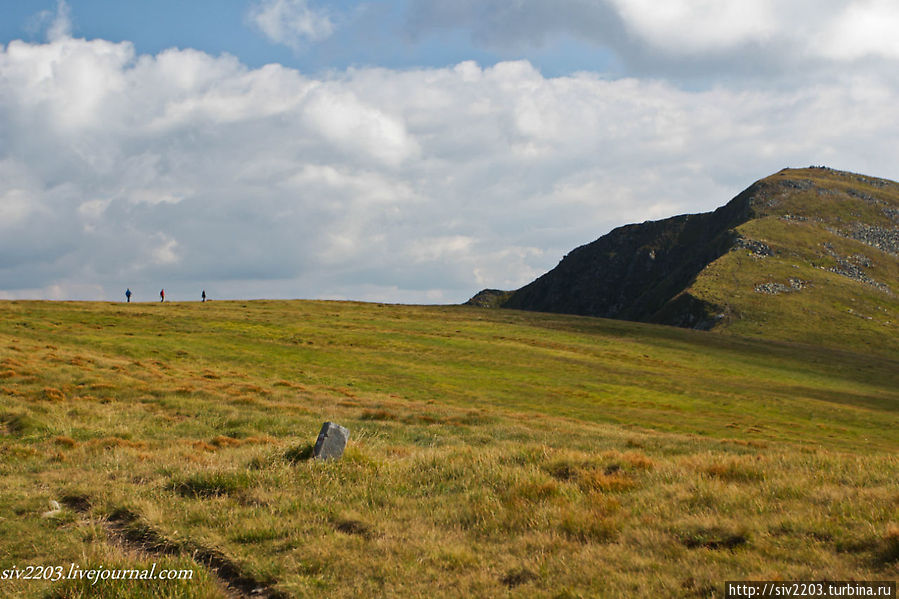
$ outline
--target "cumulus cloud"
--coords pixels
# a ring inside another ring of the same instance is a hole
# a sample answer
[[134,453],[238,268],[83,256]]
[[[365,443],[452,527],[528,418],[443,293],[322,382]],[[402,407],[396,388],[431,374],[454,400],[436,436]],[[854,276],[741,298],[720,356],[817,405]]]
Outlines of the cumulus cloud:
[[334,23],[325,11],[311,8],[306,0],[260,0],[249,9],[248,20],[265,35],[270,41],[296,49],[301,49],[305,43],[323,41],[334,32]]
[[252,70],[230,56],[214,57],[195,50],[167,50],[155,55],[138,55],[131,44],[64,37],[42,44],[13,41],[0,50],[0,284],[3,296],[117,298],[127,285],[142,299],[154,299],[163,285],[171,298],[194,298],[202,287],[213,297],[330,297],[417,302],[460,302],[482,287],[516,288],[553,266],[565,253],[621,224],[717,207],[756,179],[789,165],[825,164],[896,178],[892,142],[899,134],[899,117],[895,110],[899,80],[854,70],[812,86],[750,90],[685,90],[669,82],[605,77],[590,73],[547,78],[525,60],[484,67],[469,61],[444,68],[400,70],[361,67],[314,78],[276,64]]

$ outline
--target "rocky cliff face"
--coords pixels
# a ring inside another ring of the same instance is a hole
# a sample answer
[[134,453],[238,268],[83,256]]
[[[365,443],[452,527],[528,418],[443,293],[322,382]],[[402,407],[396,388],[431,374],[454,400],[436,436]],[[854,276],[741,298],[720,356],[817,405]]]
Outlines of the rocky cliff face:
[[[506,301],[503,307],[668,323],[684,326],[708,326],[710,314],[715,308],[679,296],[706,266],[732,248],[738,237],[733,229],[753,217],[752,200],[754,189],[750,188],[721,208],[711,213],[678,216],[663,220],[623,226],[593,242],[575,249],[564,258],[557,267],[514,293]],[[677,298],[678,310],[672,310],[671,302]]]
[[894,321],[899,321],[899,305],[894,291],[899,291],[899,183],[820,167],[787,169],[757,182],[715,212],[682,216],[620,227],[565,256],[558,266],[531,283],[506,295],[494,290],[476,297],[474,304],[624,319],[706,329],[744,321],[758,324],[768,332],[778,325],[782,337],[792,330],[802,339],[804,333],[793,322],[830,324],[832,319],[859,312],[854,305],[865,305],[865,311],[884,315],[884,331],[897,338]]

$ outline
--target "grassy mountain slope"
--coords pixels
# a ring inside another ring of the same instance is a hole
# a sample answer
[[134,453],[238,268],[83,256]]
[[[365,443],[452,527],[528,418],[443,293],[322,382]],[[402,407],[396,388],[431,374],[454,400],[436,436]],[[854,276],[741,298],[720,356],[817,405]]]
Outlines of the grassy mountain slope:
[[787,169],[754,184],[714,213],[680,216],[660,221],[622,227],[566,256],[556,268],[510,295],[503,306],[511,308],[590,315],[730,331],[738,334],[855,348],[866,351],[899,354],[899,183],[824,168]]
[[716,306],[724,315],[720,327],[736,333],[851,347],[868,351],[899,353],[899,183],[823,169],[806,169],[799,171],[783,171],[762,181],[755,200],[756,217],[735,229],[744,240],[750,240],[717,260],[701,273],[685,293]]
[[[191,304],[0,303],[0,570],[31,564],[148,568],[151,563],[197,571],[192,583],[0,581],[0,595],[16,597],[233,597],[240,580],[270,596],[538,597],[707,596],[722,593],[723,581],[737,579],[896,579],[899,565],[899,364],[894,358],[622,321],[463,307],[423,307],[327,302],[257,302]],[[303,459],[325,419],[350,427],[351,443],[343,460],[325,465]],[[62,503],[61,511],[43,518],[51,499]]]

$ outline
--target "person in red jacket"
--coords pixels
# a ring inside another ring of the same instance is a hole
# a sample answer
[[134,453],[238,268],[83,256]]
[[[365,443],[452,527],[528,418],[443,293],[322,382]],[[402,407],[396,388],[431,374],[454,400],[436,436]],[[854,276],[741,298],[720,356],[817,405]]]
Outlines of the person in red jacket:
[[165,292],[163,287],[160,292],[160,296],[161,300],[159,301],[164,302],[165,300]]

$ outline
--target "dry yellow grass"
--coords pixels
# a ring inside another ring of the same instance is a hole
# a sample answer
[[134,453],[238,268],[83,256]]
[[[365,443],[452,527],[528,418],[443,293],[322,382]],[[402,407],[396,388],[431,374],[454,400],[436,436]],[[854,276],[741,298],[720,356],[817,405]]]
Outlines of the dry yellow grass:
[[[145,597],[225,597],[219,573],[202,557],[220,553],[242,575],[286,596],[527,597],[715,596],[726,579],[895,578],[899,555],[899,465],[896,455],[896,389],[890,362],[842,356],[851,365],[836,373],[814,350],[785,367],[788,352],[755,345],[710,348],[683,331],[604,328],[585,320],[523,315],[520,321],[485,321],[484,312],[329,303],[259,303],[243,308],[222,302],[215,307],[169,306],[115,316],[118,305],[0,305],[16,315],[0,322],[0,359],[19,374],[4,380],[0,405],[0,568],[28,562],[137,565],[164,558],[197,568],[205,578],[191,586],[159,586],[134,591]],[[351,441],[342,461],[324,464],[306,459],[322,421],[334,420],[351,428]],[[14,596],[83,598],[72,585],[17,582],[0,589]],[[67,323],[50,334],[20,331],[9,323],[51,320]],[[125,337],[92,328],[91,321],[116,318],[135,335]],[[64,506],[55,518],[40,518],[51,499]],[[294,326],[314,345],[294,345]],[[202,337],[178,332],[203,327]],[[123,596],[107,585],[104,597]]]

